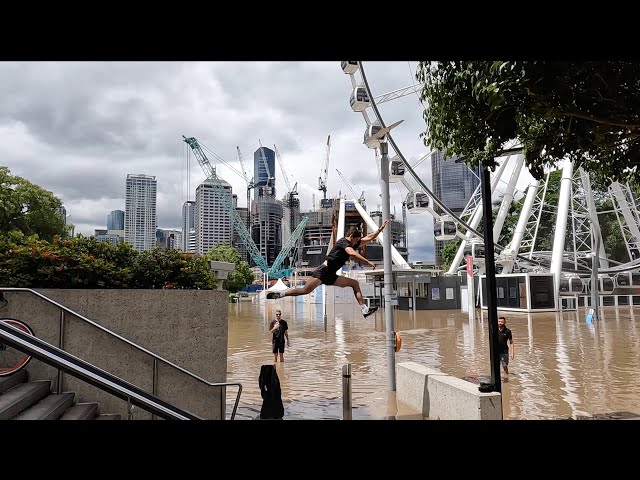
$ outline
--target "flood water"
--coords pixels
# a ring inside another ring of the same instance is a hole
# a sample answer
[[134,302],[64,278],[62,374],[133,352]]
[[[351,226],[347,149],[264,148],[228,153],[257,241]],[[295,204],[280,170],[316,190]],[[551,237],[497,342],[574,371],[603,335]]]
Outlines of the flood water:
[[[262,401],[259,383],[260,366],[274,363],[268,326],[276,308],[280,308],[288,323],[291,348],[285,348],[284,363],[275,363],[281,386],[286,419],[341,419],[343,414],[342,366],[351,363],[353,419],[422,419],[421,415],[395,400],[395,394],[389,389],[383,308],[364,320],[356,304],[328,306],[326,328],[321,305],[306,303],[299,297],[268,301],[264,304],[245,302],[229,305],[228,380],[244,384],[236,419],[254,419],[259,417]],[[504,419],[555,419],[621,412],[640,413],[640,307],[604,307],[600,320],[591,324],[585,323],[585,310],[534,314],[503,312],[512,331],[515,347],[515,359],[509,363],[509,378],[502,385]],[[394,355],[396,363],[412,361],[461,378],[490,376],[489,341],[486,311],[478,314],[475,321],[470,323],[467,314],[456,310],[406,312],[394,310],[395,329],[402,336],[402,349]],[[228,388],[227,399],[229,417],[235,397],[235,389]]]

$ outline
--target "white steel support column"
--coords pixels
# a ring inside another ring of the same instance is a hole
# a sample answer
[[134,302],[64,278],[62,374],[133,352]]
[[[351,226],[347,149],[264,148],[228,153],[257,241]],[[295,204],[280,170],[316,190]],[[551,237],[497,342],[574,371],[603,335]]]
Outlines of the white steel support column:
[[600,259],[599,263],[600,267],[604,269],[609,268],[609,263],[607,259],[598,218],[597,210],[593,196],[590,180],[588,174],[580,167],[580,172],[581,180],[583,184],[583,188],[585,192],[586,200],[590,214],[590,220],[593,225],[597,235],[599,236],[599,248],[598,255]]
[[[378,226],[372,218],[368,214],[360,204],[358,201],[353,201],[356,209],[372,231],[377,230]],[[395,247],[391,244],[391,250],[393,263],[400,268],[408,269],[412,268],[410,266],[399,253]],[[378,237],[380,239],[380,243],[383,244],[386,233],[381,232]],[[390,235],[391,227],[389,226],[388,230]]]
[[[449,270],[447,271],[447,275],[455,275],[459,266],[463,259],[464,253],[464,249],[467,243],[467,241],[463,239],[453,261],[450,266]],[[482,219],[483,213],[482,203],[480,201],[474,211],[473,216],[469,224],[470,227],[475,230]],[[494,175],[491,184],[491,190],[494,192],[498,184],[510,157],[509,155],[502,163]]]
[[[539,187],[540,182],[537,180],[530,184],[529,186],[523,207],[515,229],[513,237],[508,249],[513,250],[514,257],[518,253],[533,206]],[[510,266],[513,267],[513,261]]]
[[558,306],[559,290],[561,275],[564,247],[569,205],[571,200],[573,163],[567,160],[564,166],[561,180],[554,239],[552,254],[550,271],[554,276],[554,296],[556,307]]
[[498,240],[508,212],[513,199],[513,195],[524,161],[524,155],[517,155],[517,157],[514,168],[511,175],[500,206],[496,219],[494,223],[493,234],[494,242]]
[[336,237],[335,241],[344,237],[345,233],[344,228],[345,230],[345,199],[341,198],[340,200],[339,211],[338,223],[337,228]]
[[[630,246],[635,248],[640,239],[640,230],[636,221],[636,219],[631,210],[631,208],[622,190],[621,185],[617,182],[613,182],[610,187],[614,195],[626,224],[627,228],[631,234],[632,238],[636,238],[636,243]],[[627,241],[628,244],[632,243]]]

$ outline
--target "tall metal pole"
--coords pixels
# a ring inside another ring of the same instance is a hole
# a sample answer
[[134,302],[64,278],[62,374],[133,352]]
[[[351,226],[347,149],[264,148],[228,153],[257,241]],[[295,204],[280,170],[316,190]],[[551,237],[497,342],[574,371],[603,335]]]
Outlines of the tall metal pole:
[[489,351],[491,362],[491,382],[493,385],[493,391],[501,393],[500,361],[499,356],[498,324],[497,303],[497,293],[495,273],[495,262],[492,221],[492,209],[491,194],[490,173],[488,169],[483,166],[482,177],[481,176],[484,229],[485,262],[486,268],[486,294],[488,311],[489,341]]
[[[384,275],[384,293],[385,303],[384,307],[386,327],[387,360],[388,366],[388,383],[390,391],[396,391],[395,360],[394,329],[393,309],[391,304],[392,286],[393,277],[392,268],[391,231],[390,227],[383,235],[383,253]],[[386,136],[380,139],[382,195],[382,205],[383,221],[390,218],[389,166],[388,153],[388,146]]]
[[[592,320],[599,320],[599,297],[598,293],[599,289],[598,281],[599,251],[599,237],[594,221],[591,222],[593,255],[592,260],[591,292],[591,308],[593,308],[593,313]],[[591,215],[596,215],[595,212]]]

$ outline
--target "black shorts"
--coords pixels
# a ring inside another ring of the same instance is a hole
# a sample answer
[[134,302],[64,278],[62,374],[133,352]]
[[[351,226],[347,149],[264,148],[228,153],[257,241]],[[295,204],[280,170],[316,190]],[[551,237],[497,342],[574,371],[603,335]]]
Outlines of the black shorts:
[[323,266],[319,266],[313,273],[312,277],[320,279],[322,284],[329,285],[333,285],[339,276],[334,272],[330,272],[327,267]]
[[278,353],[276,352],[284,353],[285,347],[285,342],[274,342],[273,345],[273,349],[272,353]]

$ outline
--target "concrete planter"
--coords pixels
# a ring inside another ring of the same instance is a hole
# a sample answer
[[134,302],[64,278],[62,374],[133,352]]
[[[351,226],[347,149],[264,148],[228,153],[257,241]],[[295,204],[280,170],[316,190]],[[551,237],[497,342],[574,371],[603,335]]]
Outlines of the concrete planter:
[[[225,382],[227,366],[228,318],[228,292],[223,290],[43,289],[37,289],[40,293],[173,363],[211,382]],[[64,350],[149,392],[153,391],[154,358],[70,314],[65,314],[63,332],[61,337],[61,310],[28,292],[6,292],[8,303],[0,312],[0,317],[15,318],[27,322],[38,337],[59,347],[61,339]],[[221,419],[221,405],[224,401],[224,389],[207,386],[174,368],[158,362],[156,370],[156,394],[162,399],[203,418]],[[62,391],[75,391],[77,402],[99,402],[102,413],[118,413],[127,419],[127,402],[106,393],[67,374],[62,374]],[[50,379],[57,389],[57,370],[39,361],[31,361],[27,367],[32,379]],[[150,419],[151,415],[138,408],[134,408],[134,419]]]

